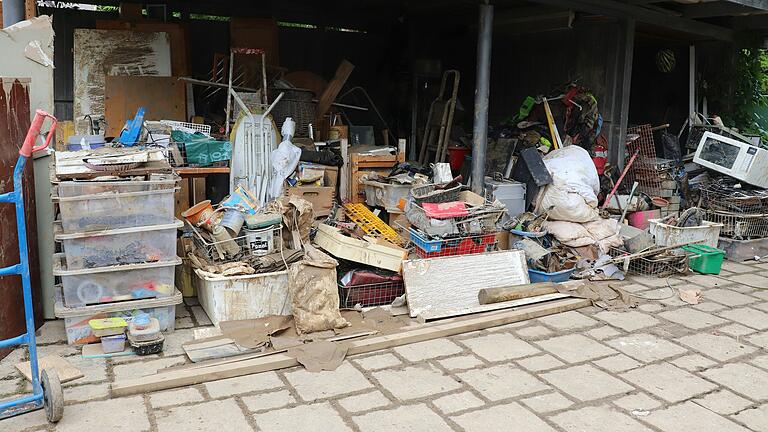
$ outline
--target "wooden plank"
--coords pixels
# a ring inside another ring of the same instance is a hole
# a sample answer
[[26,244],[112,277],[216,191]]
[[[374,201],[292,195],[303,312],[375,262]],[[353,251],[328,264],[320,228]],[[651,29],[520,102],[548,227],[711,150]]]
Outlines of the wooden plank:
[[204,177],[210,174],[230,174],[230,167],[178,167],[173,169],[177,174],[183,178],[190,177]]
[[552,282],[540,282],[523,285],[518,285],[506,287],[490,288],[481,289],[478,294],[478,300],[481,305],[504,302],[509,301],[549,294],[553,294],[558,292],[556,285]]
[[186,121],[186,85],[175,77],[143,76],[107,76],[105,82],[105,116],[107,124],[106,136],[118,136],[126,120],[134,117],[138,108],[142,106],[146,109],[145,120],[165,120]]
[[174,210],[175,218],[181,220],[185,219],[180,214],[185,211],[191,207],[190,198],[190,193],[189,182],[185,180],[180,182],[180,188],[174,192]]
[[57,151],[66,151],[66,143],[69,137],[75,134],[74,126],[74,122],[70,121],[59,121],[55,133],[55,145],[54,149]]
[[[513,250],[471,255],[454,256],[426,259],[410,260],[403,262],[403,275],[411,317],[419,316],[425,319],[430,319],[453,316],[496,309],[500,304],[481,305],[478,300],[478,294],[481,289],[525,284],[529,283],[524,251]],[[519,300],[519,302],[531,302],[531,299]]]
[[[39,358],[39,370],[48,369],[54,369],[57,373],[61,382],[64,383],[84,377],[83,373],[64,359],[57,355],[52,355]],[[28,381],[32,382],[31,366],[29,361],[27,361],[16,364],[16,367]]]
[[[591,302],[583,299],[566,299],[507,311],[482,314],[423,325],[396,333],[348,342],[348,355],[361,354],[394,347],[508,324],[590,306]],[[300,365],[295,359],[284,354],[276,354],[269,356],[197,369],[176,371],[128,380],[115,382],[110,389],[113,397],[124,396],[199,384],[205,382],[291,367]]]
[[[320,96],[318,101],[316,115],[318,119],[322,119],[329,109],[341,90],[354,69],[354,65],[345,59],[341,62],[336,71],[334,78],[330,81],[328,85]],[[319,120],[316,124],[324,123]]]

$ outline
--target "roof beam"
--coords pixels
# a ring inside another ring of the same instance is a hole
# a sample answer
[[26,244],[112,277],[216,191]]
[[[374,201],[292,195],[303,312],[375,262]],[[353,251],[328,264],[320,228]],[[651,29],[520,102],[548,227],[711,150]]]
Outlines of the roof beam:
[[[629,19],[635,19],[639,22],[671,29],[700,36],[709,39],[714,39],[726,41],[734,41],[736,32],[727,28],[663,13],[656,11],[611,0],[532,0],[537,3],[583,11],[587,12]],[[742,0],[746,1],[759,1],[757,0]]]
[[716,1],[714,2],[701,3],[686,5],[680,8],[682,12],[683,17],[692,19],[699,18],[706,18],[738,15],[758,12],[763,10],[733,1]]

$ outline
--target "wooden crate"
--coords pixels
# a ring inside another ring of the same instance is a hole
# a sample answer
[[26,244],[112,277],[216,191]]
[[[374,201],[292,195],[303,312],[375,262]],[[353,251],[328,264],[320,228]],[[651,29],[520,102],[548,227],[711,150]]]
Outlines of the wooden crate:
[[350,175],[349,194],[348,201],[354,203],[365,202],[365,194],[360,182],[363,176],[379,175],[384,176],[388,175],[393,167],[398,164],[405,161],[405,153],[401,152],[396,155],[379,155],[373,156],[354,153],[350,154]]

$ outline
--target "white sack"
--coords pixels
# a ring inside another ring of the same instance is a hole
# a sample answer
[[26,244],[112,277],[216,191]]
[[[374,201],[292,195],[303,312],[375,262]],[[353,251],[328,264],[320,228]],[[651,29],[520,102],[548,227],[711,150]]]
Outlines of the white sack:
[[295,170],[299,162],[301,154],[301,149],[292,144],[290,140],[295,132],[295,123],[289,116],[284,123],[281,132],[284,139],[279,145],[277,149],[273,151],[270,157],[273,173],[270,181],[269,196],[274,199],[283,195],[283,185],[285,181]]
[[599,177],[593,162],[588,152],[579,146],[571,145],[551,152],[543,158],[545,164],[553,179],[553,183],[545,187],[539,194],[537,207],[541,211],[548,211],[550,220],[558,220],[574,222],[589,222],[599,218],[597,195],[600,187]]
[[599,219],[591,222],[581,224],[577,223],[562,221],[548,221],[543,223],[543,228],[552,235],[559,241],[564,244],[571,247],[580,247],[595,244],[603,253],[607,253],[610,247],[619,247],[624,243],[619,233],[619,226],[617,221],[613,219]]

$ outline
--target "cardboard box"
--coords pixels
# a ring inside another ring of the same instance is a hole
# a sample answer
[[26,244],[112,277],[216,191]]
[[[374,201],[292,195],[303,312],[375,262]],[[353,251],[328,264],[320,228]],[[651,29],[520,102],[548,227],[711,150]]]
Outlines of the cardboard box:
[[338,167],[310,163],[308,162],[300,162],[297,168],[300,178],[303,172],[310,172],[322,170],[323,172],[322,185],[316,185],[321,186],[330,187],[335,190],[338,182],[338,175],[339,171]]
[[286,189],[286,196],[296,196],[304,199],[312,203],[314,210],[316,216],[325,216],[329,215],[332,207],[335,195],[335,188],[329,187],[302,186],[298,187],[290,187]]

